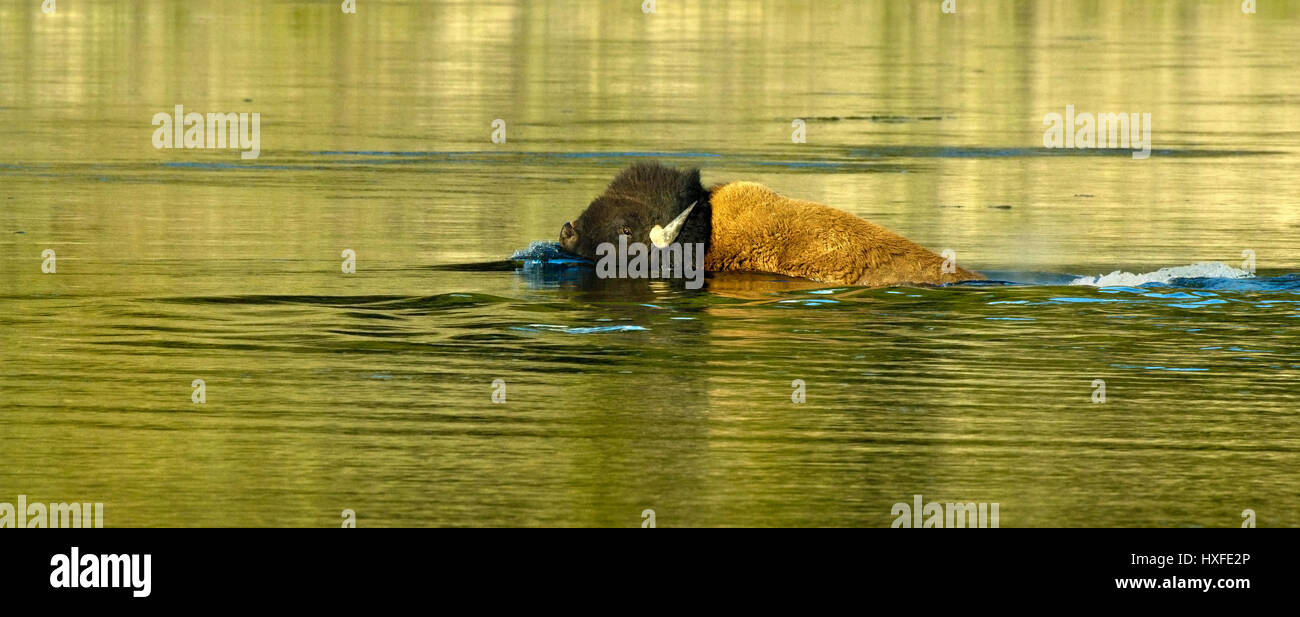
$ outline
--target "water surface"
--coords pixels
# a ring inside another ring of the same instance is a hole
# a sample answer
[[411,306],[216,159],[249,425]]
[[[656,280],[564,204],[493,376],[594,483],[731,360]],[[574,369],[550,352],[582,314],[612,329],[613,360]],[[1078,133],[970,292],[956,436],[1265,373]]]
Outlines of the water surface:
[[[964,2],[948,16],[933,2],[664,2],[649,16],[634,2],[363,2],[354,16],[327,2],[96,1],[60,3],[54,16],[30,2],[0,4],[0,501],[104,501],[106,526],[338,525],[342,509],[356,510],[359,525],[640,525],[642,510],[655,509],[657,525],[890,525],[892,504],[912,500],[999,502],[1002,526],[1239,526],[1248,507],[1262,526],[1300,526],[1298,273],[1300,97],[1296,3],[1270,2],[1243,16],[1235,2]],[[505,260],[515,251],[554,237],[623,165],[643,158],[702,168],[706,184],[744,178],[862,215],[1009,284],[862,290],[756,275],[712,276],[700,292],[665,282],[612,281]],[[1070,106],[1096,112],[1153,114],[1152,158],[1135,162],[1127,152],[1043,150],[1042,117]],[[242,161],[235,150],[154,150],[150,118],[179,104],[198,112],[260,112],[261,157]],[[1227,265],[1182,276],[1072,281],[1122,271],[1140,274],[1205,262]],[[1247,249],[1257,257],[1258,277],[1236,278]],[[807,143],[790,143],[794,118],[807,120]],[[507,143],[490,141],[494,119],[507,121]],[[341,273],[342,250],[356,251],[356,274]],[[206,381],[206,403],[191,403],[193,379]],[[56,251],[57,272],[41,273],[43,250]],[[806,383],[806,403],[791,402],[793,380]],[[492,403],[496,379],[506,383],[506,403]],[[1106,402],[1094,403],[1095,379],[1105,380]]]

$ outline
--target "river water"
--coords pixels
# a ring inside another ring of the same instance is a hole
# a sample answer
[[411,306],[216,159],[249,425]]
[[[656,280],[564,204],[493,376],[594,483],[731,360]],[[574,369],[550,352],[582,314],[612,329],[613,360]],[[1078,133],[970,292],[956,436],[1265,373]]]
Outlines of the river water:
[[[1240,526],[1250,509],[1261,526],[1300,526],[1300,255],[1299,3],[1262,1],[1252,16],[1233,2],[961,2],[951,15],[936,2],[662,1],[650,15],[636,2],[360,2],[351,16],[331,2],[61,1],[51,16],[36,1],[0,3],[0,501],[104,502],[105,526],[337,526],[349,508],[360,526],[640,525],[648,508],[659,526],[891,525],[896,502],[997,502],[1002,526]],[[699,292],[666,282],[598,280],[581,267],[561,269],[508,258],[536,241],[551,241],[623,165],[647,159],[700,168],[706,184],[744,179],[856,213],[1007,284],[860,290],[757,275],[712,275]],[[155,149],[151,118],[178,105],[187,111],[260,113],[260,156],[244,160],[237,149]],[[1151,114],[1151,157],[1134,160],[1130,150],[1046,150],[1045,115],[1077,112]],[[343,273],[344,250],[355,254],[355,273]],[[805,144],[791,139],[803,119]]]

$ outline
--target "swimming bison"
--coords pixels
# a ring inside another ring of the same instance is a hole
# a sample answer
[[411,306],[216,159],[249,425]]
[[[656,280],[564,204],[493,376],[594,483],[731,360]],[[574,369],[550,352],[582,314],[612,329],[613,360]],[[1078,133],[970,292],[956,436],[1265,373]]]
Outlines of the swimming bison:
[[563,225],[559,240],[563,250],[595,261],[605,247],[628,242],[648,242],[662,249],[673,244],[704,246],[704,270],[713,271],[767,272],[831,283],[877,287],[905,284],[939,284],[985,279],[980,275],[959,267],[919,245],[880,226],[839,210],[812,202],[785,197],[758,183],[739,181],[703,188],[698,169],[682,171],[654,163],[638,163],[621,172],[578,218]]

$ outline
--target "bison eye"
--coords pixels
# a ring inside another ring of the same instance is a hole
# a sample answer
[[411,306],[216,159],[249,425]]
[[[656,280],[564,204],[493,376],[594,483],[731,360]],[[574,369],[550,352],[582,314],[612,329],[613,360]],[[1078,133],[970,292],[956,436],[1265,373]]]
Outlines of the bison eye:
[[622,235],[632,236],[631,235],[631,231],[629,226],[625,225],[621,227],[621,231]]

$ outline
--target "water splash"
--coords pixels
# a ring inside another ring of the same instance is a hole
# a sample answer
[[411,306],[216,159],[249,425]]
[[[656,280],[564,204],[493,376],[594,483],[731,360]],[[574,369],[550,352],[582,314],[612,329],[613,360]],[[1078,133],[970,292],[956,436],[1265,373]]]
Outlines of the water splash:
[[1191,265],[1162,268],[1152,272],[1136,274],[1117,270],[1110,273],[1093,277],[1078,277],[1071,281],[1070,285],[1105,287],[1123,286],[1135,287],[1150,283],[1169,283],[1178,279],[1237,279],[1254,277],[1251,273],[1220,262],[1204,262]]
[[548,263],[589,263],[588,260],[564,252],[556,241],[533,241],[527,249],[515,250],[508,260],[513,261],[531,262],[535,264]]

